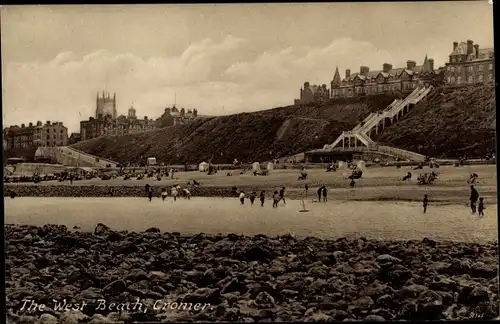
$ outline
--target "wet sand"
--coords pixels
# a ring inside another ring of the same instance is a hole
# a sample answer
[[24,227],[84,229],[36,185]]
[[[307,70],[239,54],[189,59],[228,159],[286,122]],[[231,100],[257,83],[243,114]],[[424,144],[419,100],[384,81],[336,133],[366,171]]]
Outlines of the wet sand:
[[300,236],[313,236],[327,238],[349,236],[389,240],[404,240],[429,238],[436,240],[448,240],[479,243],[498,240],[497,205],[487,205],[486,215],[482,218],[472,214],[465,205],[431,205],[424,215],[420,203],[392,202],[360,202],[332,200],[326,203],[312,203],[310,199],[305,204],[309,212],[300,212],[302,205],[299,200],[289,200],[285,206],[281,201],[279,208],[273,209],[270,199],[262,209],[257,202],[252,207],[248,199],[243,207],[236,198],[207,198],[195,197],[190,201],[182,199],[175,202],[169,197],[165,202],[156,197],[151,203],[145,198],[41,198],[22,197],[14,199],[5,198],[5,224],[45,225],[50,224],[67,225],[70,229],[77,225],[84,231],[91,231],[97,223],[103,223],[116,230],[141,231],[151,227],[157,227],[163,231],[193,234],[202,232],[207,234],[234,233],[250,235],[263,234],[272,236],[290,233]]

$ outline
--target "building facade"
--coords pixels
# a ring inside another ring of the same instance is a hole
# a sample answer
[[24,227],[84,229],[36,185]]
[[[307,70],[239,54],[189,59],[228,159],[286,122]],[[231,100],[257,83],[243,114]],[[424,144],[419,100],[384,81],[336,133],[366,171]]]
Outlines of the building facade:
[[152,130],[156,128],[155,120],[150,119],[146,116],[142,119],[137,118],[136,113],[136,109],[130,106],[127,116],[121,115],[116,118],[112,118],[112,116],[108,114],[104,115],[101,113],[97,119],[92,117],[85,121],[80,121],[80,140],[83,141],[102,136],[115,136]]
[[490,48],[480,49],[479,44],[474,44],[472,40],[468,40],[465,42],[453,42],[453,50],[449,56],[449,62],[445,64],[445,79],[447,84],[457,85],[490,82],[494,82],[494,49]]
[[295,105],[301,104],[318,101],[324,101],[330,99],[329,91],[326,84],[321,85],[312,85],[308,82],[304,82],[304,87],[300,89],[300,99],[295,99]]
[[40,120],[34,126],[32,122],[27,126],[22,123],[20,127],[16,125],[4,129],[4,138],[6,143],[7,149],[18,148],[24,148],[45,146],[49,146],[53,147],[58,146],[66,146],[68,143],[68,132],[67,127],[64,126],[62,122],[53,122],[47,121],[44,125]]
[[370,71],[369,67],[361,65],[359,73],[351,73],[350,69],[346,70],[344,78],[342,80],[337,66],[331,85],[330,98],[343,98],[390,93],[405,93],[412,92],[417,86],[430,85],[428,84],[437,85],[444,81],[444,69],[434,69],[434,59],[428,59],[426,55],[422,65],[416,65],[416,62],[412,60],[407,61],[406,67],[400,68],[395,68],[390,64],[384,63],[381,70]]

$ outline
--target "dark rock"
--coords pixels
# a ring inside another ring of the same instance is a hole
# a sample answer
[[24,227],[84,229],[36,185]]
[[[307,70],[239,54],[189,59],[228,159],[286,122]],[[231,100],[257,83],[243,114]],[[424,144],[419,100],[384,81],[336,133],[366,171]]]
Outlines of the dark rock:
[[369,321],[367,322],[373,321],[371,322],[376,321],[385,321],[385,318],[381,316],[377,315],[370,315],[366,316],[363,320],[364,321]]
[[110,283],[106,286],[103,289],[103,293],[107,295],[118,295],[126,291],[127,287],[126,283],[122,280],[117,280]]
[[104,224],[100,223],[98,223],[94,231],[94,235],[103,235],[107,234],[112,230],[109,227]]

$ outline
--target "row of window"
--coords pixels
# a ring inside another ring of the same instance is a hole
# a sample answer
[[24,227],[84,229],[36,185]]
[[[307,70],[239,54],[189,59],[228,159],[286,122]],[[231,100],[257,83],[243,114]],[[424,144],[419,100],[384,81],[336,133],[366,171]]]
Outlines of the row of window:
[[[474,76],[469,76],[467,79],[467,83],[482,82],[484,82],[484,79],[482,73],[475,78],[472,77]],[[452,76],[447,78],[448,82],[448,83],[459,84],[463,83],[462,82],[462,77],[460,76],[456,77]],[[489,74],[486,80],[488,81],[492,81],[493,79],[493,75],[491,74]]]
[[[477,65],[473,65],[465,67],[468,70],[466,71],[472,72],[475,70],[479,71],[483,71],[484,65],[482,64],[475,64]],[[454,71],[461,72],[464,67],[465,66],[458,66],[449,66],[447,67],[447,71],[452,72],[456,72]],[[493,70],[493,63],[489,63],[488,65],[488,69],[491,70]],[[476,69],[474,68],[475,66],[476,68]]]
[[[401,84],[397,83],[399,84],[380,85],[369,87],[356,87],[354,88],[354,92],[359,94],[362,93],[378,93],[386,91],[397,91],[401,90]],[[345,91],[347,90],[347,93],[353,93],[353,89],[349,87],[349,89],[335,90],[331,91],[334,95],[339,96],[345,94]],[[409,90],[414,89],[415,89],[417,85],[416,83],[407,83],[403,84],[403,89]]]

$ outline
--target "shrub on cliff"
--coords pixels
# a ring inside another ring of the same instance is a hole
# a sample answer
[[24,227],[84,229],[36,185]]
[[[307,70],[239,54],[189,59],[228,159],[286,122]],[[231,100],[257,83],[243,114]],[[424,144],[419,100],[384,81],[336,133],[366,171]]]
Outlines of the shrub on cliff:
[[495,150],[496,112],[494,84],[484,84],[482,85],[472,85],[453,87],[445,87],[434,90],[430,95],[418,104],[401,120],[385,129],[376,140],[388,145],[437,157],[458,157],[466,154],[470,157],[481,157],[491,150]]

